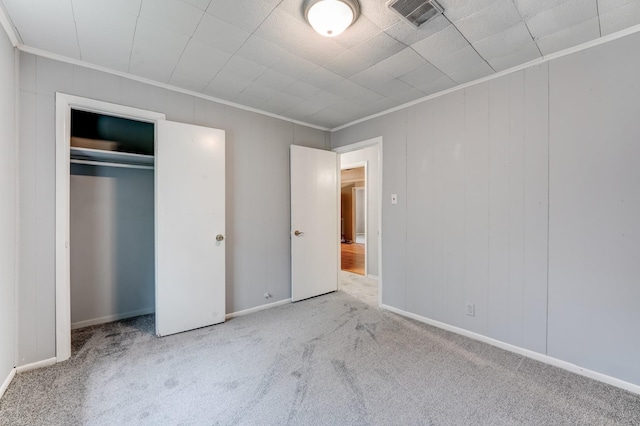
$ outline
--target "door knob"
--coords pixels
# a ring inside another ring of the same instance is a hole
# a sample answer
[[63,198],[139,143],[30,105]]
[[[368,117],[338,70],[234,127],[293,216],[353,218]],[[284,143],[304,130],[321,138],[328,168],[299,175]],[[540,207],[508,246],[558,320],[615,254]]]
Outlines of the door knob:
[[303,236],[304,234],[305,233],[298,230],[297,229],[294,233],[295,236]]
[[216,241],[218,241],[219,242],[224,240],[224,236],[222,234],[218,234],[216,237]]

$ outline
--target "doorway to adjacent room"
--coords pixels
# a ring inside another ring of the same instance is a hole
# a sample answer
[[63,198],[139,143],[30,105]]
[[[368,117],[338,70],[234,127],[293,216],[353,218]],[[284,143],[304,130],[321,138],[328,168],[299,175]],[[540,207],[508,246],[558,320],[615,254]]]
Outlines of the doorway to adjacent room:
[[341,204],[341,216],[340,220],[341,234],[341,270],[366,276],[366,221],[367,217],[366,206],[366,163],[341,165],[341,192],[340,196]]
[[339,154],[340,174],[340,197],[339,220],[340,272],[339,289],[373,306],[380,306],[382,285],[380,256],[381,252],[381,211],[382,137],[373,139],[334,149]]

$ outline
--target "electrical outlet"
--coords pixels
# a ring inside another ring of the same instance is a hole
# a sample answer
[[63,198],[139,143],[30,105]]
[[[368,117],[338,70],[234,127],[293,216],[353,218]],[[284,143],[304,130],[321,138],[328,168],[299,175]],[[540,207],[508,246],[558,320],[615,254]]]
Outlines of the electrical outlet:
[[467,302],[466,305],[466,315],[471,316],[475,316],[475,305],[472,303]]
[[272,297],[272,295],[270,293],[266,292],[264,294],[264,298],[268,299]]

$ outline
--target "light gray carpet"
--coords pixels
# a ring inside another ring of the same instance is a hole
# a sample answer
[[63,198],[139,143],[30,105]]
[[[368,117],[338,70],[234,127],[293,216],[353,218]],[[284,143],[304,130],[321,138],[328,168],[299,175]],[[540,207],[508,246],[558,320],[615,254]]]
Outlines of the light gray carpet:
[[366,277],[361,275],[345,271],[340,271],[340,281],[339,290],[343,291],[365,303],[376,308],[378,305],[378,281]]
[[223,324],[159,339],[152,335],[153,319],[152,315],[73,332],[74,348],[71,360],[51,367],[18,375],[0,402],[1,425],[163,425],[167,424],[202,425],[370,425],[595,425],[640,424],[640,396],[551,367],[529,359],[374,308],[342,292],[335,293],[234,319]]

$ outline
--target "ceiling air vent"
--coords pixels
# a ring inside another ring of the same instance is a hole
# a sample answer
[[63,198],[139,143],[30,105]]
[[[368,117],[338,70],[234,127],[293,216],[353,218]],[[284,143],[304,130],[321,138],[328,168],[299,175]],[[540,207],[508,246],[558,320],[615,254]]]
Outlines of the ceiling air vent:
[[415,27],[418,28],[436,16],[443,13],[444,9],[434,0],[391,0],[387,2],[387,7],[389,8],[397,14],[403,19]]

